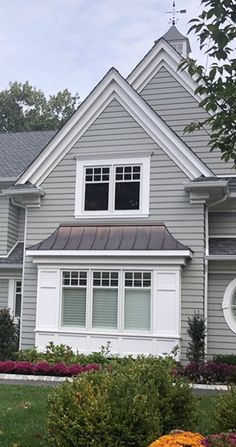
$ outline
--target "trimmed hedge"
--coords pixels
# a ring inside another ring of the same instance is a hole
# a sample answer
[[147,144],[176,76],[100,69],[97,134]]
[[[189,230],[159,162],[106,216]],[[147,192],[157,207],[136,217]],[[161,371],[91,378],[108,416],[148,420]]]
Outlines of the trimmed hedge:
[[102,367],[100,364],[93,364],[83,365],[79,364],[67,365],[63,363],[57,363],[53,365],[48,363],[47,361],[43,361],[36,363],[29,362],[25,361],[17,362],[19,361],[0,361],[0,373],[11,373],[20,374],[39,375],[62,376],[68,377],[77,376],[82,373],[90,371],[100,371]]

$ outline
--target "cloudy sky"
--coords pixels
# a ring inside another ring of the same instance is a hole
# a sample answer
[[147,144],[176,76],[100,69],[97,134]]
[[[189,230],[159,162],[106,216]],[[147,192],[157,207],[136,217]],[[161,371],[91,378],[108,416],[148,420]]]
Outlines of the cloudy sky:
[[[73,93],[78,92],[82,101],[111,66],[115,66],[125,78],[133,68],[151,47],[154,41],[166,32],[169,27],[169,16],[164,12],[172,9],[172,0],[1,0],[0,17],[0,59],[1,63],[0,78],[0,90],[6,88],[10,81],[17,81],[24,82],[28,80],[31,85],[41,89],[48,95],[67,88]],[[196,17],[200,10],[200,0],[176,0],[176,9],[187,8],[187,14],[181,15],[177,26],[182,33],[186,34],[189,27],[188,22],[192,17]],[[194,55],[200,59],[196,39],[191,34],[191,43]]]

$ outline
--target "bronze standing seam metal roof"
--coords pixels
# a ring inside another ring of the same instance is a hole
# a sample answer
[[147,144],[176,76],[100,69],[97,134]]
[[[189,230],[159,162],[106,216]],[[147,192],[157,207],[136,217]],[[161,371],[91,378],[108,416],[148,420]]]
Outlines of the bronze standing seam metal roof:
[[60,225],[49,237],[37,244],[27,248],[31,250],[76,250],[80,251],[85,250],[148,250],[191,250],[179,242],[171,235],[165,225],[161,224],[131,225],[73,225]]

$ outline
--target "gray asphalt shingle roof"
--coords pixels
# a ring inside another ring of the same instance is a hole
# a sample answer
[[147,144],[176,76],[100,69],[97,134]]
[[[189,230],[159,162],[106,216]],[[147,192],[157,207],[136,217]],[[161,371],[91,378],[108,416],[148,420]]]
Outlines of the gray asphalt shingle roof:
[[236,255],[236,239],[234,238],[213,238],[215,237],[209,239],[209,254],[212,255]]
[[0,178],[17,178],[32,162],[52,138],[55,135],[56,131],[32,131],[28,132],[4,133],[0,133]]
[[0,266],[1,268],[1,264],[9,264],[9,266],[12,264],[19,264],[19,268],[23,263],[23,250],[24,244],[20,242],[19,242],[13,250],[8,257],[0,257]]

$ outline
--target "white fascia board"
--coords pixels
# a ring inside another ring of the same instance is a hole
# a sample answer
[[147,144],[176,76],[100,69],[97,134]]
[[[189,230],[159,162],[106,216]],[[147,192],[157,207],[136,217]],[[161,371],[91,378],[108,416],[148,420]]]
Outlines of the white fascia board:
[[0,264],[0,270],[3,269],[10,269],[8,270],[15,269],[13,270],[17,269],[22,270],[22,264],[8,264],[10,263],[6,264],[8,263],[2,264],[4,263]]
[[114,256],[116,257],[125,256],[142,257],[185,257],[192,258],[192,254],[190,250],[134,250],[73,250],[32,250],[28,249],[26,252],[26,256],[39,257],[51,256],[58,257],[80,257],[84,256],[99,257],[103,257],[105,258]]
[[80,138],[95,120],[109,104],[113,99],[117,99],[121,104],[150,136],[167,154],[191,180],[202,175],[209,177],[214,175],[206,166],[185,144],[177,135],[155,112],[138,94],[115,69],[112,69],[98,86],[79,108],[77,111],[36,159],[33,163],[19,179],[16,184],[21,184],[29,181],[39,187],[43,181]]
[[127,80],[139,93],[156,74],[162,66],[168,70],[195,99],[199,102],[203,99],[200,96],[195,94],[195,90],[197,85],[194,79],[190,76],[186,70],[178,70],[179,65],[183,59],[183,57],[164,39],[160,39],[153,47],[150,51],[137,67],[133,70],[127,78]]
[[236,255],[207,255],[209,256],[205,256],[205,260],[206,259],[210,261],[236,261]]
[[207,181],[205,182],[192,182],[184,185],[184,189],[188,191],[194,190],[196,189],[221,188],[225,188],[228,186],[228,182],[226,181],[217,181],[219,182],[214,181],[210,182],[211,181]]

